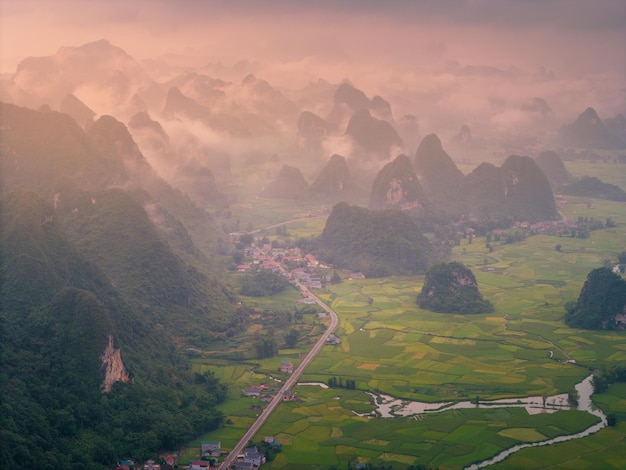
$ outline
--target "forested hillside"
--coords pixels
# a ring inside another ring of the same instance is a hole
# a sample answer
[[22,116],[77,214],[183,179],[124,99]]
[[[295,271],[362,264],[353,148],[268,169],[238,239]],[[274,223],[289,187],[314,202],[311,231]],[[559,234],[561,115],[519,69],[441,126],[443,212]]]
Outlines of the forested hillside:
[[332,265],[363,272],[369,277],[379,277],[394,274],[412,274],[425,272],[429,264],[439,256],[443,256],[442,248],[433,246],[421,232],[409,215],[397,209],[374,211],[340,202],[332,210],[322,234],[316,242],[318,258]]
[[[32,192],[6,194],[1,201],[2,236],[1,240],[2,310],[2,424],[2,468],[109,468],[115,459],[127,456],[146,458],[161,448],[171,448],[200,433],[219,425],[222,416],[214,406],[225,397],[223,387],[210,377],[194,377],[174,345],[170,334],[151,318],[132,307],[116,289],[98,266],[85,258],[68,240],[58,225],[53,208]],[[101,359],[110,341],[119,352],[120,367],[127,372],[108,394],[102,392],[106,369]]]
[[619,275],[606,268],[597,268],[589,273],[577,300],[567,305],[565,319],[566,324],[575,328],[598,329],[615,329],[623,325],[626,312],[626,281]]
[[221,236],[212,218],[155,174],[122,123],[110,117],[100,117],[86,134],[69,116],[47,110],[35,111],[10,105],[0,106],[0,152],[2,167],[1,234],[2,376],[1,450],[0,468],[110,468],[120,457],[146,459],[163,449],[176,449],[181,443],[220,425],[222,416],[215,406],[225,397],[225,389],[213,376],[192,374],[183,350],[186,344],[200,347],[245,321],[245,315],[234,307],[234,295],[220,282],[216,264],[209,261]]
[[494,307],[489,301],[484,299],[478,288],[477,282],[472,271],[461,263],[455,261],[447,263],[439,263],[433,266],[428,270],[421,293],[417,296],[417,302],[420,307],[437,312],[468,314],[473,313],[485,313],[493,311]]

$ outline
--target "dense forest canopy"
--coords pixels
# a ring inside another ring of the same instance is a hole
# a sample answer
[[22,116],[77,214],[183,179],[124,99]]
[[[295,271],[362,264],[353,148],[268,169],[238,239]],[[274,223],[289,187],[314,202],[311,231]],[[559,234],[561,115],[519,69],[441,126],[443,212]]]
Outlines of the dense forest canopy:
[[[177,350],[169,334],[133,306],[135,297],[118,291],[101,269],[81,254],[61,230],[52,207],[31,192],[6,194],[0,201],[2,226],[1,249],[2,361],[0,380],[2,387],[2,411],[0,415],[2,468],[46,468],[106,469],[122,456],[146,459],[162,448],[174,448],[197,435],[219,426],[223,417],[215,406],[226,397],[224,386],[211,376],[194,376]],[[110,340],[118,350],[130,382],[114,384],[111,393],[101,393],[104,374],[102,356]]]
[[243,277],[240,293],[247,296],[258,297],[271,296],[279,293],[290,287],[289,282],[280,274],[267,270],[262,270],[257,273],[252,274],[248,274]]
[[[208,338],[243,322],[244,315],[234,308],[234,295],[217,280],[216,266],[209,260],[219,236],[213,218],[160,178],[150,167],[123,124],[111,117],[102,117],[85,132],[67,115],[47,110],[36,111],[2,103],[0,107],[0,153],[2,165],[1,240],[2,369],[1,456],[1,468],[48,468],[105,469],[121,457],[149,458],[161,449],[174,449],[187,440],[221,425],[222,415],[215,406],[225,398],[225,388],[213,376],[194,376],[180,348],[180,339],[201,346]],[[102,359],[110,346],[121,370],[119,377],[107,377],[113,384],[103,388],[107,371]]]
[[363,272],[370,277],[378,277],[394,274],[413,274],[425,272],[429,264],[439,256],[444,256],[439,247],[434,247],[423,234],[408,214],[396,209],[374,211],[340,202],[333,207],[322,234],[316,242],[316,252],[320,259],[335,266]]

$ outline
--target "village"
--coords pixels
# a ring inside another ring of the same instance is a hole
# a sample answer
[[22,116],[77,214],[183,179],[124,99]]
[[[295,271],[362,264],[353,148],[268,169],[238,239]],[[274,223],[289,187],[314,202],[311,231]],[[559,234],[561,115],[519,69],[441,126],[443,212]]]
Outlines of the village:
[[[177,469],[198,470],[217,470],[221,461],[220,458],[227,456],[229,452],[221,449],[221,442],[217,441],[202,442],[198,450],[199,458],[190,462],[188,466],[181,467],[176,464],[173,456],[168,456],[162,457],[159,461],[149,460],[142,465],[137,466],[132,459],[120,460],[114,470],[173,470]],[[267,436],[259,446],[254,446],[246,447],[242,453],[238,455],[235,464],[231,467],[235,470],[254,470],[258,468],[266,462],[266,453],[271,452],[275,453],[280,452],[280,444],[272,436]],[[261,446],[263,450],[259,449]]]
[[[244,232],[230,233],[231,242],[239,244],[243,249],[244,256],[241,263],[235,266],[236,273],[249,274],[267,271],[284,276],[295,288],[301,288],[302,298],[296,303],[315,306],[316,302],[308,290],[321,289],[328,283],[338,282],[336,271],[318,260],[312,253],[303,253],[299,247],[281,247],[273,245],[267,237],[253,236]],[[217,470],[229,451],[222,449],[219,441],[201,442],[198,452],[198,459],[190,461],[188,466],[181,467],[176,464],[174,457],[162,457],[159,462],[151,460],[137,467],[132,460],[119,461],[116,470],[172,470],[180,468],[191,470]],[[275,454],[281,451],[281,444],[272,436],[265,436],[261,443],[247,447],[238,455],[230,468],[236,470],[256,470],[268,461],[267,453]],[[535,223],[518,222],[513,225],[512,230],[523,230],[525,236],[543,233],[558,236],[576,236],[576,230],[594,221],[563,219],[564,220]],[[250,409],[260,412],[273,400],[276,394],[276,387],[265,384],[248,386],[241,391],[243,398],[251,400]],[[282,360],[277,370],[281,374],[292,374],[295,366],[291,360]],[[296,403],[299,399],[297,393],[291,390],[282,390],[281,401]],[[507,231],[494,229],[487,240],[506,241]],[[325,343],[329,345],[341,345],[341,339],[334,334],[330,334]],[[471,238],[475,237],[473,228],[467,228],[463,233],[459,232],[459,236]],[[364,279],[365,275],[361,272],[350,272],[348,279]],[[626,314],[618,318],[622,324],[626,324]],[[283,381],[274,377],[268,377],[279,384]],[[324,318],[326,312],[318,312],[320,319]],[[568,202],[560,200],[561,207]],[[591,224],[591,230],[598,228]],[[483,270],[492,270],[495,268],[483,268]],[[615,269],[622,267],[618,264]]]
[[[268,270],[275,273],[282,273],[294,286],[298,283],[310,289],[321,289],[327,283],[333,282],[332,275],[330,271],[331,267],[317,260],[313,254],[309,253],[303,254],[300,248],[296,247],[286,248],[274,247],[268,239],[263,237],[256,237],[248,244],[244,245],[244,256],[248,261],[236,266],[236,271],[240,273],[252,273],[264,270]],[[231,233],[230,238],[233,243],[248,241],[244,238],[242,233]],[[349,279],[364,279],[365,275],[359,271],[350,274]],[[316,302],[305,298],[299,303],[312,304]]]
[[[316,304],[315,300],[307,293],[308,289],[322,289],[325,283],[334,282],[332,274],[328,274],[330,268],[317,260],[313,254],[303,254],[299,248],[281,248],[273,247],[266,238],[258,237],[248,240],[239,233],[230,233],[231,242],[238,243],[242,237],[248,243],[244,245],[246,262],[236,266],[237,273],[253,273],[265,270],[285,276],[294,287],[303,286],[307,288],[301,290],[303,298],[297,301],[298,304]],[[219,441],[201,442],[198,452],[198,459],[190,461],[188,466],[182,467],[176,465],[174,457],[166,456],[161,458],[159,462],[150,460],[139,466],[129,459],[120,461],[114,470],[173,470],[177,468],[184,468],[190,470],[217,470],[223,459],[229,455],[229,451],[222,449]],[[261,443],[247,447],[236,458],[231,468],[235,470],[255,470],[268,461],[268,454],[275,454],[281,451],[281,444],[272,436],[265,436]],[[276,390],[265,384],[249,386],[242,390],[242,396],[251,400],[250,409],[260,411],[275,398]],[[288,359],[280,362],[277,372],[289,375],[294,372],[294,363]],[[297,393],[290,390],[282,390],[281,401],[294,402],[299,400]],[[341,339],[334,334],[329,334],[325,344],[332,345],[341,344]],[[362,279],[366,277],[358,271],[349,276],[353,279]],[[326,313],[322,312],[318,314],[322,319]],[[272,377],[278,383],[283,381]]]

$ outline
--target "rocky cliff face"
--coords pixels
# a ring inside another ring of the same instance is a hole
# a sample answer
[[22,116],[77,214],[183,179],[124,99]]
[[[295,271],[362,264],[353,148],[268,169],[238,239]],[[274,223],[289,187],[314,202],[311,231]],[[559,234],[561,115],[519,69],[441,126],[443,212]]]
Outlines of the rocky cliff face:
[[306,195],[308,188],[308,184],[301,172],[298,168],[292,167],[284,164],[280,169],[275,180],[264,189],[261,194],[264,197],[276,199],[301,199]]
[[121,353],[120,349],[114,347],[113,340],[113,336],[109,335],[108,340],[109,338],[108,344],[101,358],[103,370],[105,368],[105,377],[101,387],[102,393],[109,393],[111,390],[114,383],[120,381],[125,383],[130,381],[130,375],[126,369],[121,357]]
[[456,214],[460,213],[461,198],[459,194],[459,189],[463,178],[463,174],[443,148],[440,139],[434,134],[430,134],[423,139],[416,152],[414,163],[414,168],[426,195],[436,210],[446,213]]
[[613,149],[624,148],[624,142],[621,142],[618,136],[613,133],[611,129],[607,128],[594,109],[589,107],[572,123],[563,127],[560,132],[559,141],[562,145],[573,147],[586,148]]
[[401,149],[403,144],[399,135],[390,123],[386,121],[377,119],[371,115],[367,109],[361,109],[354,114],[348,123],[346,130],[346,135],[350,136],[354,142],[358,147],[361,158],[368,158],[372,157],[376,159],[383,160],[387,159],[393,153],[394,149]]
[[396,159],[385,165],[377,175],[373,184],[370,198],[369,209],[377,209],[397,208],[402,210],[423,209],[425,200],[424,194],[422,188],[409,159],[406,155],[399,155]]
[[548,179],[532,158],[525,156],[518,156],[512,155],[505,160],[501,167],[505,183],[505,199],[506,211],[514,215],[516,219],[532,222],[550,220],[558,220],[560,217],[556,209],[554,198]]
[[351,190],[352,182],[346,159],[338,154],[333,154],[328,162],[310,188],[310,193],[313,197],[329,199],[335,199],[340,198]]
[[549,180],[550,184],[553,189],[554,190],[575,180],[568,171],[557,153],[553,151],[543,151],[534,160]]
[[516,156],[512,155],[499,167],[486,163],[481,164],[470,174],[464,178],[460,192],[467,213],[471,218],[484,219],[488,218],[493,219],[506,218],[534,223],[539,221],[558,220],[559,216],[550,184],[546,176],[532,158],[525,156]]

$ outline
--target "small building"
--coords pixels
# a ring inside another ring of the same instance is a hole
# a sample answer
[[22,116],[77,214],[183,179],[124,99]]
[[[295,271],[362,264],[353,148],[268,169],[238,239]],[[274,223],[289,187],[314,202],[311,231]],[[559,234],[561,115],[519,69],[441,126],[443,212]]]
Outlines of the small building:
[[251,271],[251,266],[247,264],[237,265],[237,270],[238,272],[247,273]]
[[281,446],[280,442],[277,441],[274,436],[265,436],[264,441],[265,443],[270,445],[273,448],[277,449],[281,448]]
[[328,345],[329,344],[336,345],[341,344],[341,339],[334,334],[331,333],[328,337],[326,341]]
[[201,443],[201,456],[221,456],[221,442],[217,441],[206,441]]
[[209,462],[207,461],[199,460],[197,461],[191,461],[190,464],[189,469],[192,470],[207,470],[209,467]]
[[261,389],[257,388],[259,387],[248,387],[243,390],[243,392],[244,396],[251,397],[259,397],[261,393]]
[[282,401],[296,401],[297,399],[297,397],[295,393],[293,393],[289,390],[285,390],[283,393]]
[[365,279],[365,275],[361,272],[354,272],[350,274],[350,279]]
[[279,264],[275,262],[270,260],[271,261],[264,261],[262,265],[262,269],[271,271],[275,273],[279,272],[280,268]]
[[156,461],[152,460],[148,460],[143,466],[143,470],[161,470],[161,465],[154,462]]
[[292,361],[281,361],[280,367],[279,368],[280,372],[288,373],[289,374],[293,373],[293,365]]
[[311,266],[316,267],[319,263],[315,256],[311,254],[306,254],[304,257],[310,267]]
[[244,457],[243,462],[252,464],[255,467],[259,467],[265,462],[265,458],[264,454],[259,451],[256,447],[244,448]]
[[248,462],[240,461],[235,464],[235,470],[256,470],[256,469],[252,463]]

